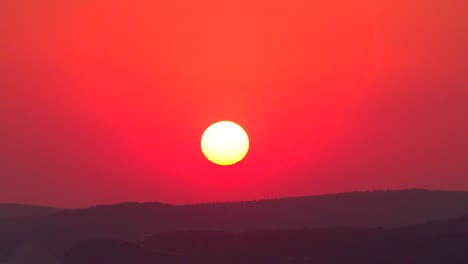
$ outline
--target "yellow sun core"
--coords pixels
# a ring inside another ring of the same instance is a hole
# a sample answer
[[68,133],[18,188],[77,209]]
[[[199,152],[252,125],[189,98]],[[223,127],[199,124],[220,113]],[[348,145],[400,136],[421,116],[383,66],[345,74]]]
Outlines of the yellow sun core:
[[201,140],[201,148],[203,153],[207,159],[216,164],[225,166],[228,165],[232,165],[242,160],[246,155],[249,149],[249,139],[245,130],[239,125],[230,121],[222,121],[213,124],[206,129]]

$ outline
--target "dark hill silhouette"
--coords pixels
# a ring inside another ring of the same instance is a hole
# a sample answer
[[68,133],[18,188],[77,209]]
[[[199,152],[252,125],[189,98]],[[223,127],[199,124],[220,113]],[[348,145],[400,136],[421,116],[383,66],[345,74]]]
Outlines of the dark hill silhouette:
[[41,216],[50,215],[58,212],[64,209],[60,209],[42,206],[27,205],[15,204],[0,204],[0,219],[13,218],[19,218],[28,217]]
[[[402,264],[418,263],[433,264],[448,263],[455,264],[468,263],[468,255],[466,251],[468,244],[468,233],[449,232],[442,235],[431,232],[424,233],[429,230],[429,224],[426,230],[422,230],[418,227],[407,227],[403,229],[347,229],[343,228],[325,229],[310,229],[266,230],[242,232],[204,231],[166,232],[149,237],[142,241],[124,242],[106,240],[85,242],[67,252],[63,259],[63,264],[100,264],[112,260],[114,264],[145,264],[149,263],[170,264],[182,263],[205,264],[274,264],[287,263],[304,264],[308,263],[337,264],[359,263]],[[468,226],[468,216],[455,221],[464,222],[464,227]],[[438,222],[438,226],[451,226],[451,221]],[[132,261],[128,261],[128,256],[132,256]]]
[[66,232],[104,236],[108,236],[116,238],[134,237],[164,231],[171,231],[201,229],[227,230],[234,231],[264,228],[321,228],[341,226],[358,228],[381,227],[390,228],[458,217],[468,213],[468,192],[431,191],[421,190],[403,190],[401,191],[386,191],[360,192],[269,200],[221,203],[176,206],[157,203],[127,203],[64,211],[53,215],[33,220],[43,228],[51,228],[61,232]]
[[311,229],[322,229],[326,230],[346,227],[352,229],[399,228],[397,232],[406,233],[405,226],[416,225],[410,232],[425,233],[424,228],[437,229],[426,225],[444,223],[448,219],[455,219],[468,214],[468,192],[432,191],[416,189],[412,190],[360,192],[269,200],[242,202],[233,202],[177,206],[158,203],[125,203],[113,205],[98,206],[82,209],[60,211],[51,215],[14,219],[0,219],[0,263],[5,260],[19,247],[27,242],[40,246],[47,256],[61,257],[69,247],[90,239],[108,239],[130,241],[140,240],[153,234],[194,230],[240,232],[252,230]]
[[441,236],[456,234],[468,234],[468,213],[467,215],[460,217],[452,219],[444,220],[445,221],[440,220],[430,221],[426,223],[407,227],[398,228],[396,231],[410,233],[423,234],[428,237]]
[[153,263],[150,261],[153,256],[150,251],[145,249],[136,243],[114,240],[92,240],[79,245],[75,248],[71,250],[65,258],[67,262],[78,263],[97,263],[101,264],[106,263],[118,264],[123,263],[148,264]]

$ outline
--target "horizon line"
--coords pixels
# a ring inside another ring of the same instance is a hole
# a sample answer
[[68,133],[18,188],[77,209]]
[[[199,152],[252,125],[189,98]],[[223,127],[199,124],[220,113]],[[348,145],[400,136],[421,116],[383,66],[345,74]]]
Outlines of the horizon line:
[[0,202],[0,206],[25,206],[64,210],[70,210],[85,209],[103,206],[112,206],[130,204],[158,204],[168,206],[174,206],[178,207],[189,206],[197,206],[219,204],[237,203],[250,202],[273,201],[289,199],[295,199],[317,197],[330,196],[343,195],[357,193],[389,192],[414,191],[439,192],[460,192],[467,193],[468,190],[433,189],[423,188],[407,188],[405,189],[385,189],[363,190],[347,191],[332,193],[315,194],[277,197],[268,197],[256,199],[242,200],[211,201],[207,201],[192,203],[168,203],[157,201],[126,201],[111,203],[97,203],[93,205],[78,207],[58,207],[39,204],[18,203],[12,202]]

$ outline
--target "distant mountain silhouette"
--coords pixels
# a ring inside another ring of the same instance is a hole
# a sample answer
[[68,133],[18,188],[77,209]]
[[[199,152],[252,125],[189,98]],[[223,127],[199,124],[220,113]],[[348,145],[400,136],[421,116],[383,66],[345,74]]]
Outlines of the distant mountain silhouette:
[[401,191],[381,191],[348,193],[329,195],[242,202],[236,202],[175,206],[156,203],[125,203],[64,211],[32,221],[15,222],[0,227],[8,226],[8,230],[36,228],[39,233],[41,229],[48,234],[54,233],[85,237],[104,237],[120,239],[135,238],[164,231],[203,230],[214,230],[237,231],[256,229],[281,228],[317,228],[340,227],[367,228],[381,227],[390,228],[458,217],[468,213],[468,192],[429,191],[423,190],[405,190]]
[[56,213],[63,210],[63,209],[52,208],[43,206],[26,205],[16,204],[0,204],[0,219],[11,218],[19,218],[50,215]]
[[[85,241],[118,241],[118,245],[126,248],[127,241],[146,241],[142,244],[138,242],[137,246],[145,249],[138,254],[148,254],[151,261],[155,257],[162,261],[166,259],[174,260],[173,252],[177,253],[177,247],[184,248],[185,243],[198,239],[204,235],[188,235],[184,231],[210,231],[207,244],[221,234],[220,241],[230,243],[231,232],[246,234],[248,242],[252,239],[249,235],[251,230],[275,230],[274,236],[281,240],[289,241],[286,237],[303,234],[325,239],[340,230],[346,230],[338,235],[340,239],[351,231],[350,243],[354,245],[356,241],[354,237],[380,236],[389,234],[386,229],[394,229],[389,237],[381,241],[392,241],[411,233],[416,237],[422,237],[422,234],[429,234],[427,239],[444,234],[435,230],[449,230],[444,233],[457,234],[467,227],[464,216],[468,214],[468,192],[432,191],[415,189],[413,190],[360,192],[243,202],[235,202],[174,206],[158,203],[127,203],[61,211],[48,215],[10,219],[0,219],[0,263],[5,262],[12,264],[10,256],[20,248],[28,248],[24,244],[34,245],[35,251],[39,251],[46,257],[60,259],[69,248]],[[197,253],[184,250],[179,259],[183,263],[188,254],[192,260]],[[277,230],[309,230],[290,234],[277,232]],[[158,245],[156,237],[167,236],[164,243]],[[164,252],[154,256],[154,250]],[[170,246],[172,240],[174,248],[160,248]],[[156,233],[160,235],[149,238]],[[105,244],[110,247],[116,244]]]

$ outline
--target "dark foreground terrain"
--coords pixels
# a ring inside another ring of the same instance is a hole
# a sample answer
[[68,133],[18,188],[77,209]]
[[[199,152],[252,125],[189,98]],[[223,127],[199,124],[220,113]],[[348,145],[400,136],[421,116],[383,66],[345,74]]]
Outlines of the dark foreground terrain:
[[[374,230],[331,229],[327,230],[268,230],[237,233],[230,233],[210,231],[162,233],[138,242],[129,242],[114,240],[98,240],[88,241],[79,245],[68,251],[64,259],[63,264],[94,264],[103,263],[128,264],[132,263],[137,264],[163,263],[172,264],[182,263],[211,264],[233,264],[318,263],[326,264],[331,263],[382,263],[386,264],[417,263],[468,263],[468,233],[441,233],[430,230],[420,230],[410,228],[406,230],[396,230],[392,231]],[[465,225],[468,227],[468,218]]]
[[70,210],[32,211],[30,215],[23,206],[19,215],[13,214],[10,206],[4,216],[0,205],[0,263],[14,264],[23,263],[40,264],[45,263],[82,264],[127,263],[131,264],[150,263],[222,263],[226,264],[235,263],[386,263],[468,263],[468,193],[418,190],[363,192],[259,201],[175,206],[156,203],[129,203]]

